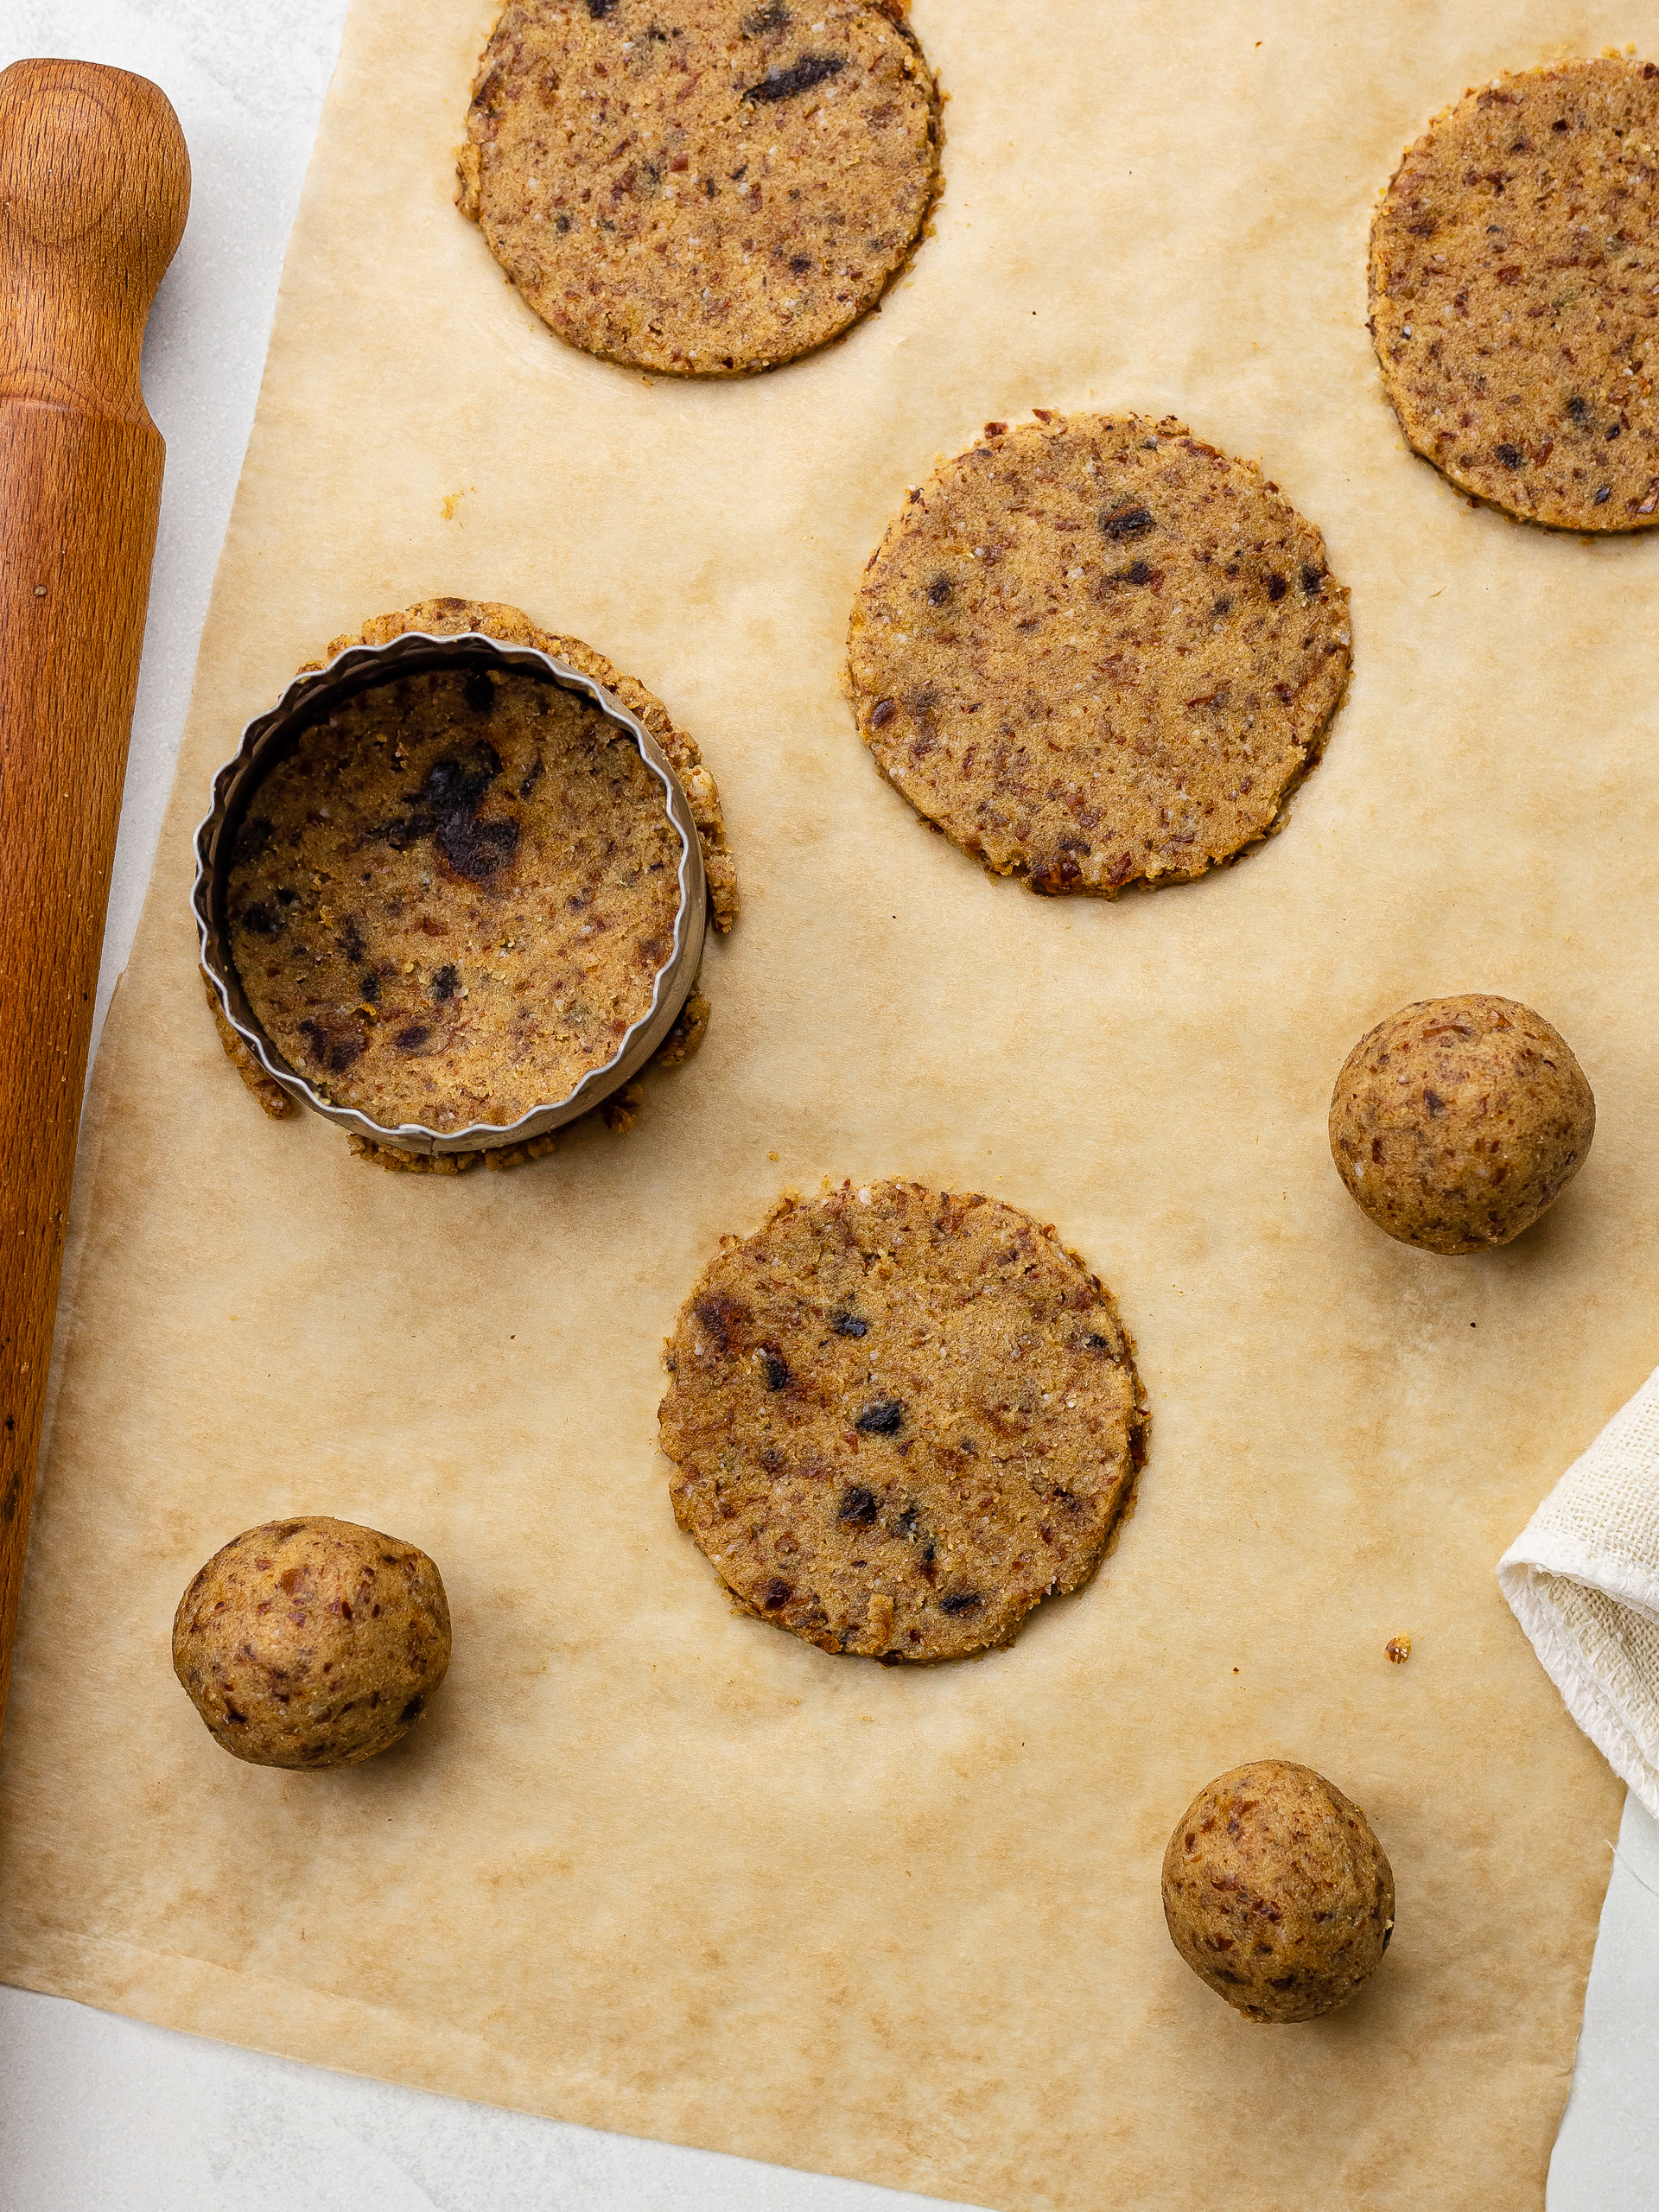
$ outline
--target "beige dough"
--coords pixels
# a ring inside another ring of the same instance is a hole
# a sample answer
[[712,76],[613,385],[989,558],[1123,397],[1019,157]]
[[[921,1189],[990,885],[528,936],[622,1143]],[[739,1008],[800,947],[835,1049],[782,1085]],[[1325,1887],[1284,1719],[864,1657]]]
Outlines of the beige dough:
[[563,339],[596,355],[662,373],[722,377],[763,370],[823,346],[868,311],[908,257],[933,200],[938,163],[938,101],[929,70],[899,0],[816,0],[813,8],[741,0],[678,0],[664,15],[653,0],[509,0],[482,55],[458,159],[460,205],[531,308]]
[[1311,2020],[1346,2003],[1375,1974],[1394,1930],[1395,1892],[1390,1864],[1363,1812],[1320,1775],[1300,1764],[1269,1759],[1221,1775],[1200,1791],[1172,1835],[1163,1861],[1162,1890],[1166,1922],[1177,1950],[1206,1984],[1252,2021],[1279,2024]]
[[435,1563],[417,1548],[366,1528],[327,1517],[298,1517],[255,1527],[223,1547],[197,1573],[179,1604],[173,1631],[174,1669],[218,1744],[240,1759],[260,1765],[313,1769],[353,1764],[390,1746],[411,1728],[448,1670],[451,1647],[450,1618],[442,1580]]
[[237,836],[227,887],[229,948],[253,1015],[286,1061],[335,1104],[359,1109],[383,1128],[510,1127],[607,1065],[649,1010],[675,940],[681,846],[658,781],[630,737],[588,699],[524,671],[446,668],[391,675],[313,720],[263,778]]
[[910,494],[867,567],[850,620],[849,673],[857,725],[880,770],[917,810],[994,874],[1017,874],[1042,896],[1088,892],[1113,899],[1127,884],[1184,882],[1233,857],[1281,827],[1290,795],[1317,764],[1351,664],[1348,590],[1330,574],[1322,538],[1256,467],[1229,457],[1174,419],[1037,411],[1032,423],[988,423],[982,438]]
[[1654,296],[1659,270],[1659,200],[1653,142],[1659,135],[1659,65],[1640,59],[1606,57],[1506,76],[1470,92],[1408,148],[1375,217],[1370,272],[1370,322],[1385,386],[1409,442],[1459,487],[1523,519],[1585,532],[1643,529],[1659,524],[1659,407],[1651,398]]
[[1351,1052],[1337,1080],[1328,1131],[1333,1158],[1351,1192],[1371,1219],[1397,1239],[1437,1253],[1461,1254],[1508,1243],[1530,1226],[1560,1195],[1587,1155],[1595,1128],[1594,1096],[1572,1052],[1549,1022],[1517,1001],[1480,993],[1414,1003],[1369,1033]]
[[673,1379],[660,1413],[676,1514],[742,1608],[825,1649],[899,1663],[959,1657],[1012,1639],[1024,1617],[1048,1593],[1077,1589],[1095,1572],[1145,1453],[1146,1409],[1128,1338],[1106,1287],[1048,1227],[996,1198],[892,1181],[780,1199],[756,1236],[726,1239],[687,1300],[665,1357]]

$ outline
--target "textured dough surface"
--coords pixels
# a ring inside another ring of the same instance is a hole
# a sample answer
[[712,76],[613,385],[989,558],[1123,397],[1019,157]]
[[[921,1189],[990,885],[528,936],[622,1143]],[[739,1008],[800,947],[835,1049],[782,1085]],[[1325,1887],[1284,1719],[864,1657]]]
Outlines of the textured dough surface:
[[1208,1986],[1252,2021],[1287,2023],[1311,2020],[1346,2003],[1376,1972],[1393,1931],[1395,1884],[1388,1859],[1361,1809],[1316,1771],[1290,1762],[1263,1760],[1224,1774],[1199,1792],[1170,1839],[1163,1862],[1163,1901],[1170,1934],[1179,1954]]
[[460,160],[459,206],[480,226],[492,251],[529,304],[561,337],[601,357],[676,375],[729,375],[766,368],[802,355],[839,334],[874,304],[915,245],[935,193],[938,156],[938,99],[925,61],[898,4],[764,4],[739,0],[517,0],[501,15],[481,59]]
[[537,1106],[561,1100],[618,1052],[627,1030],[650,1010],[658,974],[671,953],[679,898],[680,838],[667,814],[662,785],[629,736],[588,700],[524,671],[473,669],[404,673],[348,698],[308,728],[263,779],[237,836],[227,887],[230,950],[251,1010],[276,1048],[332,1102],[360,1109],[382,1127],[511,1125]]
[[[550,655],[597,683],[637,717],[662,748],[683,785],[702,844],[711,919],[717,931],[728,932],[739,914],[740,897],[734,862],[729,852],[718,788],[694,738],[677,724],[660,698],[580,638],[546,631],[514,605],[445,595],[373,618],[329,641],[325,662],[355,645],[383,645],[410,631],[442,637],[478,632],[507,644],[524,645]],[[325,663],[307,663],[301,672]]]
[[1044,1226],[1001,1201],[888,1182],[832,1191],[809,1203],[787,1195],[747,1241],[728,1237],[687,1300],[666,1352],[672,1379],[659,1416],[676,1514],[744,1608],[827,1649],[899,1662],[957,1657],[1010,1639],[1022,1618],[1047,1593],[1073,1590],[1094,1571],[1142,1457],[1146,1415],[1128,1337],[1102,1282]]
[[1255,468],[1195,438],[1178,420],[1042,414],[1030,425],[988,424],[982,440],[911,494],[868,566],[852,613],[849,668],[858,726],[879,766],[919,811],[996,874],[1023,874],[1033,891],[1115,894],[1128,884],[1189,880],[1275,830],[1288,796],[1318,760],[1350,665],[1348,593],[1329,573],[1321,537]]
[[1659,310],[1659,66],[1605,58],[1503,77],[1443,112],[1407,153],[1374,219],[1370,280],[1372,329],[1385,385],[1409,442],[1459,486],[1521,518],[1580,531],[1624,531],[1659,523],[1659,416],[1653,397]]
[[179,1603],[173,1631],[174,1669],[216,1741],[238,1758],[260,1765],[314,1769],[355,1764],[388,1747],[410,1730],[444,1676],[450,1658],[451,1629],[446,1595],[436,1565],[417,1548],[356,1524],[321,1516],[263,1524],[232,1540],[198,1572]]
[[1460,1254],[1504,1243],[1521,1234],[1553,1203],[1581,1166],[1594,1135],[1595,1103],[1589,1084],[1567,1043],[1546,1020],[1515,1000],[1471,994],[1416,1003],[1375,1027],[1353,1048],[1338,1075],[1328,1120],[1332,1156],[1348,1189],[1372,1220],[1400,1241],[1445,1254]]

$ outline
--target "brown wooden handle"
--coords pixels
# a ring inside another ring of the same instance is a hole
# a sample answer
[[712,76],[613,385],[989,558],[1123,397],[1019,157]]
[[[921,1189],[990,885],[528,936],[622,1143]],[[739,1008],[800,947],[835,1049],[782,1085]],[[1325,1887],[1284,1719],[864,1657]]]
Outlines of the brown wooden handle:
[[31,59],[0,71],[0,1725],[3,1720],[96,981],[137,676],[162,482],[164,446],[143,405],[139,372],[143,332],[153,296],[182,232],[190,188],[187,149],[171,105],[147,79],[89,64]]

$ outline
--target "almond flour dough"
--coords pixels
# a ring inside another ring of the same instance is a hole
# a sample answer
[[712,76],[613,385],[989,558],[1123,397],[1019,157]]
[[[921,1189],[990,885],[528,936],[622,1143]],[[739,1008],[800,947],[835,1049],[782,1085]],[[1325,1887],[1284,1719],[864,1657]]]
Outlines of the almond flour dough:
[[329,641],[323,660],[305,663],[300,672],[318,669],[354,645],[385,645],[410,631],[443,638],[474,632],[543,652],[600,684],[642,723],[665,754],[682,784],[702,845],[711,921],[721,934],[731,931],[741,907],[735,863],[729,850],[718,788],[694,738],[677,724],[658,696],[584,640],[569,634],[548,632],[517,607],[445,594],[416,603],[405,609],[377,616]]
[[1659,67],[1650,61],[1605,58],[1501,77],[1441,113],[1406,154],[1374,219],[1370,271],[1371,326],[1386,389],[1410,444],[1461,488],[1525,519],[1580,531],[1646,529],[1659,522],[1659,405],[1652,397],[1659,347]]
[[659,1415],[676,1514],[744,1609],[823,1647],[897,1663],[957,1657],[1011,1639],[1023,1617],[1047,1593],[1077,1588],[1096,1568],[1144,1454],[1146,1403],[1111,1294],[1050,1229],[998,1200],[889,1182],[830,1191],[810,1203],[786,1195],[753,1237],[727,1240],[689,1297],[666,1352],[672,1380]]
[[1339,1074],[1329,1112],[1332,1157],[1349,1190],[1370,1218],[1398,1240],[1443,1254],[1462,1254],[1510,1242],[1550,1207],[1582,1165],[1593,1139],[1596,1106],[1588,1084],[1566,1041],[1544,1018],[1513,1000],[1472,993],[1408,1006],[1371,1031],[1352,1049]]
[[513,0],[499,18],[481,59],[459,160],[459,202],[526,302],[557,334],[593,354],[660,372],[721,377],[765,369],[800,356],[842,334],[874,303],[915,245],[938,187],[938,96],[899,1],[830,0],[807,6],[724,0]]
[[1240,1767],[1217,1778],[1198,1794],[1172,1835],[1163,1861],[1163,1901],[1171,1936],[1179,1954],[1209,1986],[1251,2021],[1281,2024],[1312,2020],[1348,2002],[1376,1973],[1394,1930],[1395,1891],[1390,1864],[1363,1812],[1321,1775],[1294,1763],[1270,1759]]
[[[599,683],[645,725],[671,762],[687,798],[702,847],[712,923],[720,932],[731,930],[741,903],[734,866],[728,849],[718,791],[694,740],[677,725],[656,696],[580,639],[544,631],[518,608],[447,595],[375,618],[330,641],[323,659],[302,664],[301,674],[321,668],[353,645],[385,644],[410,631],[445,638],[474,632],[544,652]],[[526,1144],[499,1147],[480,1154],[424,1154],[352,1137],[353,1152],[383,1166],[420,1173],[453,1175],[463,1172],[481,1158],[494,1168],[519,1165],[552,1150],[555,1136],[550,1133]],[[698,1048],[708,1024],[709,1003],[696,986],[646,1070],[679,1065]],[[223,1018],[210,985],[208,999],[226,1052],[266,1112],[279,1119],[291,1109],[287,1095],[264,1076]],[[607,1126],[621,1131],[632,1126],[645,1094],[638,1078],[601,1109]]]
[[1038,893],[1093,892],[1112,898],[1128,884],[1187,881],[1279,828],[1289,795],[1318,760],[1350,666],[1348,592],[1329,573],[1322,537],[1251,465],[1230,459],[1176,421],[1039,413],[1030,425],[987,424],[982,440],[911,494],[869,564],[852,613],[849,671],[858,726],[880,768],[921,813],[995,874],[1021,874]]
[[384,1128],[510,1126],[537,1106],[560,1100],[618,1052],[629,1029],[650,1011],[658,975],[671,954],[679,903],[680,837],[668,816],[662,785],[629,736],[588,699],[527,671],[474,668],[400,673],[337,704],[265,773],[237,834],[227,883],[228,947],[252,1013],[277,1050],[330,1101],[359,1109]]
[[263,1524],[226,1544],[196,1574],[179,1603],[173,1631],[174,1669],[216,1742],[235,1757],[255,1764],[311,1770],[356,1764],[390,1746],[411,1728],[444,1676],[451,1653],[451,1624],[442,1579],[434,1562],[417,1548],[356,1524],[321,1516]]

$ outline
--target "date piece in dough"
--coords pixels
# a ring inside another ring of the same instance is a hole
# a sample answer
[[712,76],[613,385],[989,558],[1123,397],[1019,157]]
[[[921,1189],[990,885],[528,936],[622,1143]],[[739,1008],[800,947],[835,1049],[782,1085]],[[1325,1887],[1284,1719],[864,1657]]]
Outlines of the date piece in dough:
[[1461,488],[1522,518],[1583,531],[1630,531],[1659,524],[1659,403],[1652,390],[1659,362],[1659,65],[1605,58],[1502,77],[1443,112],[1405,155],[1374,219],[1370,275],[1371,327],[1385,386],[1409,443]]
[[195,1575],[177,1608],[172,1644],[175,1670],[216,1742],[239,1759],[260,1765],[314,1770],[356,1764],[390,1746],[411,1728],[444,1676],[450,1657],[451,1628],[445,1592],[435,1564],[417,1548],[357,1524],[313,1516],[251,1529],[222,1548]]
[[1393,1932],[1395,1912],[1394,1879],[1389,1860],[1363,1812],[1319,1773],[1294,1763],[1269,1759],[1221,1775],[1198,1794],[1171,1837],[1162,1866],[1163,1901],[1171,1936],[1180,1955],[1209,1986],[1251,2021],[1275,2024],[1312,2020],[1346,2003],[1375,1974]]
[[1022,874],[1035,892],[1116,894],[1128,884],[1187,881],[1280,827],[1287,798],[1318,760],[1350,666],[1348,592],[1329,574],[1321,536],[1252,465],[1230,459],[1174,420],[1042,414],[1030,425],[988,424],[982,440],[910,496],[869,564],[852,613],[849,668],[858,727],[880,769],[918,810],[995,874]]
[[512,0],[481,57],[459,162],[459,202],[528,304],[560,336],[593,354],[665,374],[726,376],[762,370],[798,357],[842,334],[873,305],[910,255],[935,195],[938,162],[938,101],[931,74],[900,5],[846,0],[771,5],[733,0]]
[[1440,1254],[1462,1254],[1509,1243],[1550,1207],[1582,1165],[1594,1135],[1595,1103],[1589,1084],[1566,1041],[1545,1019],[1513,1000],[1473,993],[1410,1005],[1369,1033],[1351,1051],[1338,1077],[1328,1120],[1332,1157],[1351,1193],[1372,1220],[1398,1240]]
[[750,1239],[727,1238],[687,1300],[666,1351],[672,1380],[660,1412],[675,1512],[744,1609],[828,1649],[900,1662],[953,1658],[1010,1641],[1023,1617],[1047,1593],[1073,1590],[1093,1573],[1144,1455],[1145,1402],[1110,1293],[1048,1228],[998,1200],[889,1182],[830,1191],[810,1203],[786,1196]]

